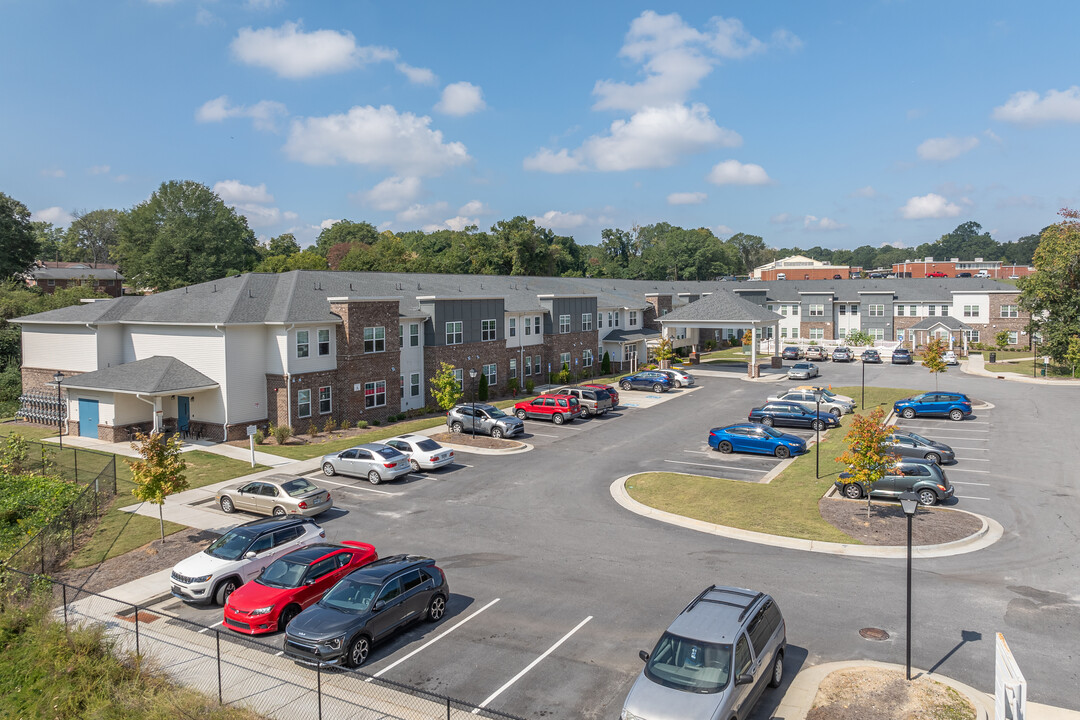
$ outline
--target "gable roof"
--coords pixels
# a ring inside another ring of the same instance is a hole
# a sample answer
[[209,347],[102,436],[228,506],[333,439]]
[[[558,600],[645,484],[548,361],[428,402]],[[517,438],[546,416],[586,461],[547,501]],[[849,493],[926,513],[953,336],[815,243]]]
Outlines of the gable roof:
[[650,340],[660,337],[660,332],[656,330],[648,328],[644,328],[636,330],[616,330],[608,333],[601,341],[605,343],[609,342],[624,343],[638,342],[642,340]]
[[149,395],[165,395],[187,390],[198,390],[216,388],[220,384],[174,357],[166,356],[154,356],[149,358],[69,377],[62,384],[65,388],[102,390],[125,393],[137,393]]
[[745,299],[725,290],[718,290],[702,298],[677,309],[659,318],[658,321],[662,324],[673,322],[716,322],[749,323],[773,322],[781,320],[782,316],[758,304]]
[[972,327],[954,316],[930,316],[924,318],[914,325],[910,326],[909,330],[931,330],[938,326],[942,326],[949,330],[970,330]]

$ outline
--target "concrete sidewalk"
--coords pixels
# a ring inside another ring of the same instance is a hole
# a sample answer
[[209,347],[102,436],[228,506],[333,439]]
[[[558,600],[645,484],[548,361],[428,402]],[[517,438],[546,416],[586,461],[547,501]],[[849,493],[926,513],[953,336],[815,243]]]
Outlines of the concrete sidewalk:
[[[225,443],[219,443],[203,440],[184,441],[184,450],[191,449],[197,449],[230,458],[250,463],[252,456],[250,448],[241,448]],[[265,466],[279,468],[294,462],[288,458],[277,455],[256,450],[254,454],[256,463]]]
[[1034,377],[1015,372],[996,372],[985,370],[985,356],[981,354],[973,354],[959,367],[963,373],[1018,382],[1033,384],[1080,387],[1080,380],[1074,380]]

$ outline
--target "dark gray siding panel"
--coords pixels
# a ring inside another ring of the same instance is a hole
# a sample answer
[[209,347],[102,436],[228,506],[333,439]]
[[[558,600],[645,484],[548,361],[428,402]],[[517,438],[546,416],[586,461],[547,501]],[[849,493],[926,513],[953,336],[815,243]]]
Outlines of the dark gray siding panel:
[[[462,321],[463,343],[482,342],[482,320],[495,320],[496,340],[504,340],[504,303],[503,299],[455,300],[438,300],[434,301],[433,322],[425,325],[425,344],[446,345],[446,322]],[[432,306],[422,305],[425,310]]]
[[571,332],[576,333],[582,331],[581,322],[583,313],[592,315],[594,320],[593,329],[596,330],[595,317],[597,310],[596,298],[592,296],[581,296],[583,297],[555,298],[551,300],[551,314],[545,316],[544,323],[545,334],[559,334],[559,316],[564,315],[570,315],[571,327]]

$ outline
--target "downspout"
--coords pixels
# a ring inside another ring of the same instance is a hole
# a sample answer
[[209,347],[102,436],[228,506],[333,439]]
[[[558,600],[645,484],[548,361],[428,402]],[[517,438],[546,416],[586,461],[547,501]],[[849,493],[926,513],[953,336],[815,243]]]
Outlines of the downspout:
[[225,411],[225,416],[223,424],[223,438],[222,442],[228,442],[227,434],[229,406],[227,390],[228,384],[228,372],[227,351],[226,330],[220,324],[215,324],[214,329],[222,332],[223,346],[224,350],[223,354],[225,373],[224,403]]
[[291,407],[291,375],[289,371],[289,332],[295,328],[295,324],[290,324],[286,329],[286,352],[283,361],[283,365],[285,372],[287,399],[287,422],[289,427],[292,428]]
[[[145,398],[139,393],[135,393],[135,397],[140,400],[149,404],[152,406],[152,432],[157,430],[156,421],[156,404],[153,400],[149,400]],[[115,417],[114,419],[114,426],[115,424]]]

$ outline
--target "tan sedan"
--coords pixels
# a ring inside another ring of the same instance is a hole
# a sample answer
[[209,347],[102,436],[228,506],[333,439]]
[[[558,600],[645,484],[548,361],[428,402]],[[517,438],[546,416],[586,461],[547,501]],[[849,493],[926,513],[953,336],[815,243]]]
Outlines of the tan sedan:
[[221,488],[216,495],[217,502],[224,512],[231,513],[237,510],[280,517],[298,515],[312,517],[329,509],[334,505],[329,491],[319,488],[306,478],[283,474],[277,474]]

